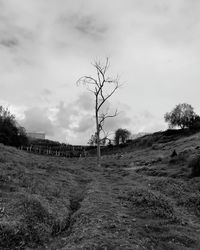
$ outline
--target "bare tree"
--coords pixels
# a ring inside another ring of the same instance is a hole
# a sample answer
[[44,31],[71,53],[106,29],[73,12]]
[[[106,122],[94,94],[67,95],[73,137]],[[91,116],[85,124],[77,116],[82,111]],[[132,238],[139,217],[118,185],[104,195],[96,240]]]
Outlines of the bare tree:
[[[114,117],[117,115],[117,110],[112,114],[110,114],[107,109],[107,111],[103,111],[103,106],[107,101],[115,92],[120,86],[119,83],[119,79],[118,77],[114,78],[107,76],[108,72],[109,64],[109,60],[108,57],[103,65],[100,61],[96,61],[92,64],[95,68],[97,73],[96,77],[86,76],[81,77],[77,82],[78,85],[82,84],[83,85],[87,86],[87,89],[94,94],[95,98],[95,116],[96,126],[97,148],[97,164],[100,165],[101,155],[100,144],[101,146],[101,140],[105,140],[105,139],[108,135],[105,133],[104,128],[104,124],[106,119]],[[104,138],[101,139],[101,133],[104,133]]]

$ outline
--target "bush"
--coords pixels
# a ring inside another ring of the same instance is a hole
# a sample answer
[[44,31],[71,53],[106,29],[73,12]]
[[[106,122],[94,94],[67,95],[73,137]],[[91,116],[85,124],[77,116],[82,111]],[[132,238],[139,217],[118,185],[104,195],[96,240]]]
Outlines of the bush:
[[22,145],[26,145],[28,144],[28,140],[25,129],[21,127],[18,126],[14,116],[7,110],[9,109],[4,109],[1,105],[0,107],[0,143],[7,145],[18,147]]
[[125,144],[127,140],[130,136],[131,134],[129,130],[120,128],[115,131],[115,136],[114,140],[116,145],[123,144]]
[[195,116],[191,121],[189,128],[192,130],[194,130],[199,131],[200,129],[200,116],[196,115]]
[[191,173],[193,177],[195,177],[200,176],[200,155],[198,155],[189,162],[189,166],[191,169]]

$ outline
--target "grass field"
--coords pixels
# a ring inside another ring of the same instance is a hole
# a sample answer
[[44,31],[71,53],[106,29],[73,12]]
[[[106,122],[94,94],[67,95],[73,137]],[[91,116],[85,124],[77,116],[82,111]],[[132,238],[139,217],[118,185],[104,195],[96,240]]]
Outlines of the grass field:
[[[183,136],[170,141],[152,143],[147,147],[130,150],[121,157],[113,155],[103,156],[102,168],[97,168],[94,158],[73,159],[39,156],[26,153],[13,148],[0,145],[0,249],[75,249],[141,249],[178,250],[193,249],[200,250],[200,177],[192,177],[189,163],[193,157],[200,154],[200,133],[185,137]],[[174,148],[179,154],[172,158],[170,156]]]

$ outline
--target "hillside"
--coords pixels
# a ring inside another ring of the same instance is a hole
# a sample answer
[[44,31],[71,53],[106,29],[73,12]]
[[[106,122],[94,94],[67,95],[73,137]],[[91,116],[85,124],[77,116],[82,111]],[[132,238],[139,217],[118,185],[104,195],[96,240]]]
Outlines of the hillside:
[[[93,157],[75,159],[41,156],[26,153],[0,144],[0,239],[0,249],[48,249],[52,250],[61,249],[144,249],[164,249],[169,250],[200,249],[200,177],[192,177],[188,163],[192,158],[200,153],[200,132],[193,135],[172,136],[165,141],[155,140],[144,147],[144,142],[140,141],[135,145],[123,150],[123,156],[116,154],[103,156],[102,168],[97,168]],[[174,148],[179,155],[172,158],[170,156]]]

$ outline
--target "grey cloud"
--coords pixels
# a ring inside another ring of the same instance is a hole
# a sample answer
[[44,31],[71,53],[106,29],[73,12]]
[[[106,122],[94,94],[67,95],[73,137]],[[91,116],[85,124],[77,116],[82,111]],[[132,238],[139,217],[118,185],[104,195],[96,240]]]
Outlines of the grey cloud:
[[131,127],[133,133],[144,132],[153,132],[164,129],[163,130],[167,128],[167,126],[164,122],[164,119],[160,119],[154,115],[150,112],[146,110],[145,111],[139,112],[135,114],[131,117],[132,119],[132,124],[131,122],[132,127],[132,129]]
[[[78,98],[73,102],[67,105],[64,104],[64,102],[60,102],[56,116],[57,122],[60,127],[67,129],[73,134],[75,133],[83,134],[90,131],[95,131],[94,107],[94,98],[90,92],[85,92],[80,94]],[[112,118],[108,118],[105,122],[104,130],[109,132],[115,130],[120,127],[125,126],[129,126],[131,122],[131,118],[126,111],[121,111],[117,116]],[[108,112],[111,114],[115,112],[115,110],[111,104],[108,100],[103,107],[102,112]],[[120,107],[126,109],[130,113],[130,107],[126,105],[120,104]]]
[[46,88],[44,90],[43,88],[42,94],[48,96],[52,94],[52,91]]
[[[200,30],[199,32],[200,24],[199,14],[200,2],[198,1],[187,1],[170,1],[167,5],[167,11],[165,16],[160,16],[159,13],[160,9],[156,10],[157,14],[157,23],[154,23],[153,34],[158,36],[165,44],[172,46],[183,45],[187,45],[196,40],[200,38]],[[161,7],[163,6],[161,3]]]
[[77,20],[75,24],[75,28],[82,33],[86,35],[87,35],[91,36],[95,38],[99,38],[104,34],[106,33],[107,29],[106,25],[99,22],[95,18],[91,16],[82,16]]
[[24,118],[21,122],[21,124],[25,127],[27,131],[36,132],[45,132],[46,135],[54,135],[54,127],[52,121],[49,119],[48,114],[48,110],[43,108],[34,107],[29,109],[24,112],[25,117]]
[[[74,35],[78,35],[79,40],[81,36],[81,40],[84,38],[92,39],[96,42],[100,41],[103,37],[104,38],[108,30],[108,25],[101,17],[97,15],[95,16],[93,13],[89,12],[86,15],[85,13],[78,10],[75,13],[71,14],[67,12],[66,14],[61,15],[58,19],[57,23],[62,29],[66,31],[66,30],[70,31]],[[69,40],[69,37],[67,37],[67,40]],[[70,43],[66,43],[67,46]]]
[[65,105],[64,102],[59,102],[61,103],[57,106],[58,112],[57,110],[56,118],[58,125],[64,128],[69,128],[69,127],[71,123],[71,119],[73,115],[76,115],[76,113],[74,109],[73,105]]
[[41,92],[40,97],[42,102],[51,103],[52,97],[53,99],[52,93],[53,95],[52,91],[46,88],[44,88]]
[[11,17],[9,14],[9,12],[6,8],[6,12],[8,12],[6,17],[0,17],[1,24],[0,29],[1,33],[0,34],[0,38],[1,44],[7,47],[18,46],[22,46],[27,42],[34,42],[34,28],[30,28],[30,29],[22,25],[17,23],[17,16]]
[[10,48],[15,47],[19,45],[19,41],[17,39],[13,38],[14,39],[4,39],[0,40],[0,45],[3,46]]
[[[85,115],[90,114],[92,113],[90,112],[94,109],[93,100],[90,94],[86,92],[85,92],[81,94],[80,94],[77,99],[73,102],[69,103],[66,106],[65,103],[62,101],[57,107],[58,112],[57,110],[56,118],[59,125],[65,128],[68,128],[72,126],[73,120],[79,121],[81,117],[85,117]],[[79,124],[77,129],[84,130],[81,124]]]
[[137,0],[133,1],[130,1],[130,3],[131,7],[144,13],[149,14],[154,14],[160,12],[158,13],[163,14],[171,10],[171,5],[172,1],[170,0],[167,1],[167,2],[164,0],[152,0],[151,2],[144,0]]
[[[90,62],[96,57],[110,56],[112,70],[119,72],[128,87],[119,91],[119,100],[135,108],[134,112],[125,108],[121,108],[126,111],[118,117],[108,120],[108,130],[121,126],[130,128],[134,130],[151,129],[160,122],[162,110],[167,110],[170,104],[179,102],[184,97],[190,104],[198,106],[199,100],[199,60],[200,20],[199,16],[200,4],[199,0],[154,0],[150,1],[144,0],[129,0],[123,1],[119,0],[107,1],[81,0],[73,1],[69,0],[61,1],[52,0],[46,1],[24,0],[0,0],[0,48],[1,60],[0,64],[1,78],[1,86],[0,97],[13,105],[20,105],[25,107],[40,105],[40,109],[47,106],[55,110],[55,122],[52,126],[54,131],[60,129],[63,135],[66,131],[76,134],[72,129],[89,132],[87,121],[89,116],[93,117],[93,99],[86,95],[78,96],[79,91],[74,85],[79,75],[92,74]],[[153,117],[149,114],[140,114],[147,108],[152,111]],[[66,81],[67,89],[59,87]],[[55,107],[60,100],[66,100],[66,103],[61,103]],[[81,134],[81,139],[85,136],[84,132],[76,133]],[[73,141],[79,141],[74,136]],[[55,138],[61,136],[56,133]]]
[[133,123],[134,125],[139,126],[143,125],[147,125],[147,122],[150,122],[156,118],[148,111],[143,111],[141,112],[135,113],[132,117]]
[[92,98],[91,93],[85,92],[80,95],[79,96],[77,101],[76,104],[77,105],[82,109],[84,109],[86,111],[90,111],[94,110],[94,98]]
[[[112,118],[108,118],[105,122],[105,131],[111,132],[109,131],[114,131],[119,128],[121,127],[125,127],[128,128],[131,122],[131,118],[129,116],[126,112],[127,111],[123,111],[119,112],[117,116]],[[112,114],[112,110],[110,113]]]
[[78,126],[73,129],[74,132],[80,133],[84,133],[94,128],[94,121],[91,117],[91,115],[86,115],[88,116],[82,116],[78,123]]

